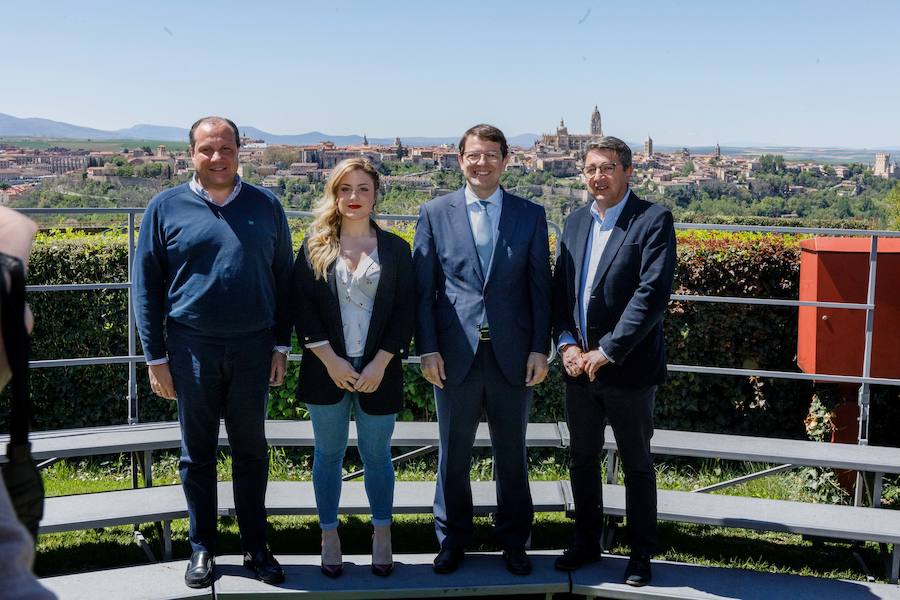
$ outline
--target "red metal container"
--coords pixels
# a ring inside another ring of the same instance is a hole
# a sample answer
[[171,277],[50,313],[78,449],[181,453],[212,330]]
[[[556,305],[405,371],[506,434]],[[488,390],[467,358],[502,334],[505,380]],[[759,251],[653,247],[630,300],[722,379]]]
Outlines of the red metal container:
[[[819,237],[801,241],[800,301],[866,303],[871,238],[838,238]],[[799,307],[799,317],[797,362],[801,370],[808,373],[861,376],[862,372],[865,338],[865,310],[812,307]],[[877,262],[871,377],[900,378],[900,238],[879,238]]]

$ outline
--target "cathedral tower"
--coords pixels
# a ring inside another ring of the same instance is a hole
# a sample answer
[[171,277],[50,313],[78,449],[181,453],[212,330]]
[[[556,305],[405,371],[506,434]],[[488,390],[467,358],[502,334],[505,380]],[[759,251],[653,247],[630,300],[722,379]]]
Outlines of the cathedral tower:
[[597,107],[596,104],[591,117],[590,135],[595,136],[601,136],[604,134],[602,133],[601,116]]

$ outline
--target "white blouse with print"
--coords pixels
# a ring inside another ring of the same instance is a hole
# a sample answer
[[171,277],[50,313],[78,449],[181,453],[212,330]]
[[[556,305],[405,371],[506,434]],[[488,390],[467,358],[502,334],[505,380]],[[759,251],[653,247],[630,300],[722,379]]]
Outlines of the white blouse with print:
[[355,271],[351,271],[343,259],[338,257],[335,269],[336,281],[346,349],[348,357],[363,356],[374,301],[381,273],[377,250],[360,260]]

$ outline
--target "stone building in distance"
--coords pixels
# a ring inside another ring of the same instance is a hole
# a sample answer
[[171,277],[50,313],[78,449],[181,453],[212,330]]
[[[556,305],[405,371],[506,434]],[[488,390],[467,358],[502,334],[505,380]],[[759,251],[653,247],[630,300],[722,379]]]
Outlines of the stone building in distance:
[[591,140],[603,135],[601,116],[597,106],[595,105],[590,122],[590,133],[586,134],[570,134],[562,119],[561,118],[559,126],[554,134],[543,134],[541,138],[536,144],[558,151],[565,152],[581,153]]

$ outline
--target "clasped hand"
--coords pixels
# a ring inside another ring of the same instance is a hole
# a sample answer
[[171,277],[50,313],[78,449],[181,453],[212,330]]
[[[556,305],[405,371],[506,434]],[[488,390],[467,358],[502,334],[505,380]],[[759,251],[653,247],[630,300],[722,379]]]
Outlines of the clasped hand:
[[570,344],[563,347],[560,354],[562,359],[563,365],[568,375],[572,377],[577,377],[586,372],[590,381],[594,381],[597,373],[602,366],[609,362],[608,358],[598,349],[584,352],[576,344]]
[[377,390],[384,376],[384,369],[373,361],[366,365],[361,372],[357,372],[347,359],[336,357],[326,365],[329,375],[337,387],[350,391],[366,393],[371,393]]

